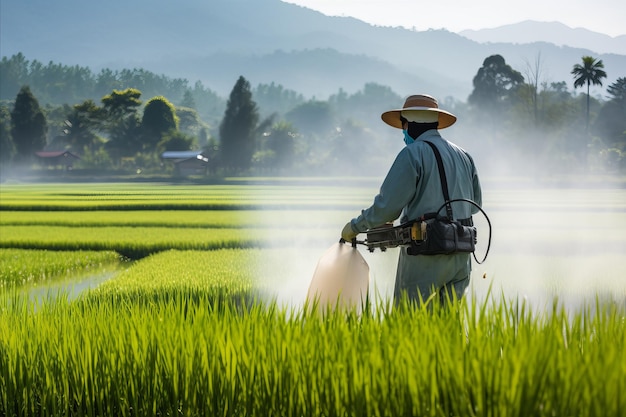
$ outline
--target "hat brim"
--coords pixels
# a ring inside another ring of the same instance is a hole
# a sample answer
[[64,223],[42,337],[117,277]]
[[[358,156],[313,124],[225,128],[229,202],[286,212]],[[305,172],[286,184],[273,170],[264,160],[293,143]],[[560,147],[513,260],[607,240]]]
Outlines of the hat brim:
[[387,124],[395,128],[402,129],[402,124],[400,118],[400,113],[403,111],[417,111],[434,112],[438,113],[438,124],[437,128],[440,129],[446,128],[456,123],[457,117],[451,113],[437,108],[425,107],[407,107],[407,108],[391,110],[383,113],[381,116],[382,120]]

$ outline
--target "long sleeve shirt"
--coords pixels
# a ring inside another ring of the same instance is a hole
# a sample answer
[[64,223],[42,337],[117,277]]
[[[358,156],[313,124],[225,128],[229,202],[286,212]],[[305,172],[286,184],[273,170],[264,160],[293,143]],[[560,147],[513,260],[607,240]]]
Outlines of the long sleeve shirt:
[[[397,156],[380,188],[379,194],[375,197],[372,205],[351,221],[351,226],[355,232],[364,232],[372,228],[397,220],[403,223],[409,220],[417,219],[424,214],[434,212],[442,208],[440,214],[445,215],[444,200],[436,159],[433,151],[425,140],[432,142],[440,152],[445,170],[450,199],[464,198],[473,201],[478,205],[482,206],[482,193],[478,174],[471,156],[458,146],[442,138],[438,130],[429,130],[421,135],[411,144],[403,148]],[[471,270],[470,254],[439,255],[429,256],[423,255],[413,256],[406,254],[406,248],[401,251],[396,283],[397,287],[434,285],[438,287],[452,281],[468,277]],[[478,210],[468,202],[454,202],[452,206],[455,219],[467,219]]]
[[[482,202],[482,195],[478,175],[472,158],[461,148],[442,138],[437,130],[430,130],[419,136],[415,142],[403,148],[394,161],[372,205],[351,222],[354,231],[361,232],[398,219],[402,222],[415,219],[426,213],[434,212],[442,207],[444,200],[436,159],[433,150],[424,141],[431,141],[440,152],[446,174],[450,199],[462,198],[471,200],[480,206]],[[477,209],[470,204],[461,202],[452,204],[455,219],[469,218]],[[445,215],[445,209],[439,213]]]

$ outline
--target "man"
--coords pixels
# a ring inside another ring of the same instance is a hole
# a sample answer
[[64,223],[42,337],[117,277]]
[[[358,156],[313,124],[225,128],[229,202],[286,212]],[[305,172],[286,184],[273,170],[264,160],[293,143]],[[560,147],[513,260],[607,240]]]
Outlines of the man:
[[[426,213],[435,212],[444,204],[444,200],[438,168],[434,152],[425,141],[433,143],[441,154],[451,200],[462,198],[471,200],[480,206],[482,202],[481,188],[476,168],[470,155],[458,146],[442,138],[438,130],[448,127],[456,122],[456,116],[438,108],[437,99],[427,95],[413,95],[407,98],[402,109],[391,110],[382,114],[382,121],[395,128],[402,129],[406,145],[397,156],[386,177],[372,205],[351,221],[347,223],[342,232],[342,238],[350,242],[357,234],[399,219],[401,223],[418,218]],[[394,290],[394,297],[397,301],[405,294],[412,301],[426,300],[436,291],[444,302],[448,297],[460,299],[469,285],[471,266],[470,253],[459,253],[447,255],[409,255],[406,248],[401,246]],[[452,206],[455,219],[469,222],[472,214],[478,211],[470,204],[456,201]]]

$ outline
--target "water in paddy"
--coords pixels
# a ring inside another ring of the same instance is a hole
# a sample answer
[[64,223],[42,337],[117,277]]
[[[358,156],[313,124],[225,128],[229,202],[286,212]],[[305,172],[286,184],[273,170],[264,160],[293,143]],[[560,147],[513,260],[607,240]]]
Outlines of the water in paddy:
[[40,303],[58,297],[62,297],[69,300],[77,298],[80,294],[88,290],[95,288],[100,284],[114,277],[118,271],[105,271],[93,275],[78,277],[44,284],[40,284],[30,287],[25,290],[31,300],[37,303]]

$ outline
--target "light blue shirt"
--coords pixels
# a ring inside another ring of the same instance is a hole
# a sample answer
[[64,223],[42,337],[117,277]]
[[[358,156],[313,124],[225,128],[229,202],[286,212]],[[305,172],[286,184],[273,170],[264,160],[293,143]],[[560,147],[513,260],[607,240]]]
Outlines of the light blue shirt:
[[[398,219],[402,222],[419,218],[423,214],[437,211],[444,203],[444,199],[436,159],[432,149],[424,140],[432,142],[440,152],[446,175],[450,199],[462,198],[471,200],[482,206],[482,195],[480,183],[476,168],[470,155],[458,146],[442,138],[438,130],[433,129],[422,134],[411,144],[403,148],[397,156],[380,188],[379,194],[375,197],[372,205],[350,222],[355,232],[364,232],[370,229]],[[413,256],[406,254],[406,248],[401,249],[396,279],[396,296],[402,290],[407,290],[411,297],[416,289],[422,290],[422,296],[427,296],[432,285],[439,289],[444,285],[467,279],[471,271],[470,254],[439,255],[429,256],[421,255]],[[468,203],[458,202],[452,204],[454,219],[465,219],[478,211],[475,207]],[[445,207],[439,213],[445,215]]]

